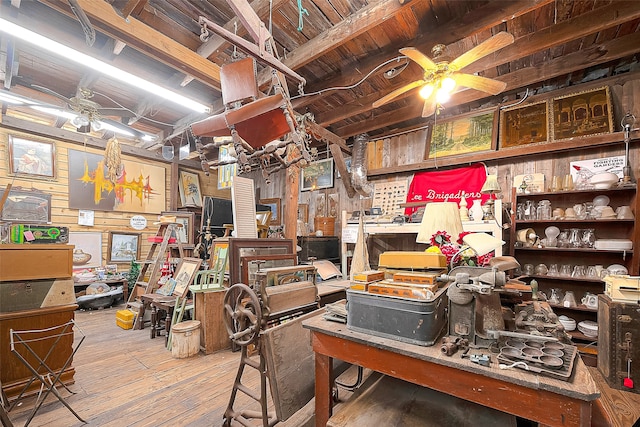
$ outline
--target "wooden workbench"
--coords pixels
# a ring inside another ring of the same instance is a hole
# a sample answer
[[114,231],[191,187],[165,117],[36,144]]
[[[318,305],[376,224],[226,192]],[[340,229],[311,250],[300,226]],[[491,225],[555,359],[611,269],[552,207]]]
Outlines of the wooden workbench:
[[331,414],[332,359],[335,358],[420,385],[482,405],[550,426],[591,426],[592,403],[601,395],[587,368],[578,357],[575,362],[573,373],[569,381],[555,379],[516,369],[500,370],[494,358],[490,367],[480,366],[458,356],[448,357],[442,353],[439,346],[423,347],[349,330],[346,325],[325,320],[319,316],[303,322],[303,326],[311,330],[313,349],[315,353],[315,384],[316,426],[325,426]]

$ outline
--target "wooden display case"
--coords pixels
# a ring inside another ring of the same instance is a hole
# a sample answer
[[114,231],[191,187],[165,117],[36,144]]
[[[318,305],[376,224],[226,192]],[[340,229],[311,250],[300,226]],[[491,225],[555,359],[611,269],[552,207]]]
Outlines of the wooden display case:
[[[11,329],[19,330],[45,329],[63,324],[73,319],[76,308],[72,277],[72,268],[73,246],[57,244],[30,244],[18,245],[6,244],[0,246],[0,285],[3,289],[3,309],[0,313],[0,356],[0,383],[9,398],[15,397],[32,377],[31,373],[25,365],[12,353],[9,345]],[[66,336],[56,346],[57,351],[50,355],[46,362],[53,371],[60,370],[72,351],[73,336]],[[74,368],[69,365],[62,374],[61,379],[65,384],[73,384]],[[32,348],[43,358],[48,349],[44,348],[45,344],[34,343]],[[39,389],[35,381],[27,392],[35,392]],[[42,297],[33,299],[33,293]],[[14,292],[4,292],[8,287]],[[16,301],[4,301],[7,297]],[[15,305],[23,308],[15,311]]]

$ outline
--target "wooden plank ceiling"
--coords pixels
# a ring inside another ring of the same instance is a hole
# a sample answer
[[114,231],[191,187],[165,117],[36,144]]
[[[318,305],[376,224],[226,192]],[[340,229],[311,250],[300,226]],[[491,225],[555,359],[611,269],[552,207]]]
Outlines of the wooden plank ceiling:
[[[313,114],[316,123],[349,142],[352,136],[365,132],[374,138],[425,125],[428,120],[421,117],[422,103],[415,89],[376,109],[371,103],[395,89],[422,77],[421,68],[412,62],[394,78],[384,77],[405,63],[397,49],[413,46],[428,55],[435,44],[444,43],[446,56],[453,59],[502,30],[514,35],[515,43],[470,65],[463,71],[507,82],[507,89],[496,97],[471,89],[459,91],[445,106],[444,117],[492,105],[507,104],[522,98],[528,88],[530,95],[628,71],[637,66],[636,56],[640,51],[640,1],[590,0],[302,0],[302,17],[296,0],[254,0],[250,4],[270,30],[283,63],[307,79],[303,94],[292,80],[289,84],[295,111]],[[199,15],[251,40],[225,0],[1,0],[1,17],[212,107],[214,113],[222,110],[218,67],[232,60],[235,48],[215,35],[205,42],[200,39]],[[156,143],[131,142],[152,150],[169,141],[177,145],[187,140],[186,126],[203,116],[58,57],[0,32],[0,77],[7,91],[65,107],[63,100],[37,89],[44,86],[70,99],[82,86],[95,92],[93,100],[103,107],[125,107],[128,111],[121,120],[142,131],[158,135]],[[88,47],[82,25],[71,10],[70,3],[83,10],[96,32],[95,44]],[[24,118],[35,113],[4,103],[3,115]],[[40,115],[38,120],[62,127],[65,121]],[[261,69],[259,80],[266,85],[270,75]]]

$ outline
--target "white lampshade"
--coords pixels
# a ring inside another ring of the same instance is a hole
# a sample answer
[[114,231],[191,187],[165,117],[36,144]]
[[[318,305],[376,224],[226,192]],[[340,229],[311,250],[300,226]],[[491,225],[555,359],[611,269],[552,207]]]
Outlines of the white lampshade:
[[505,242],[498,238],[486,233],[480,232],[468,234],[463,237],[463,242],[474,250],[478,256],[484,255],[502,246]]
[[457,203],[451,202],[433,202],[426,205],[424,213],[416,240],[417,243],[429,243],[432,236],[439,231],[444,231],[451,236],[452,243],[458,239],[459,234],[463,232],[463,228]]

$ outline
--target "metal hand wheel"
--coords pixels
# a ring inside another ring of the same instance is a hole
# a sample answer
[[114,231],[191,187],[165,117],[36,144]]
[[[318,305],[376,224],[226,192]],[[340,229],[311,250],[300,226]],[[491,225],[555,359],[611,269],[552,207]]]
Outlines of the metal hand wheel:
[[254,291],[248,286],[241,283],[237,283],[230,287],[226,292],[224,299],[224,307],[225,311],[224,322],[228,333],[230,337],[235,343],[241,346],[246,346],[256,341],[260,332],[262,321],[262,311],[259,299]]

